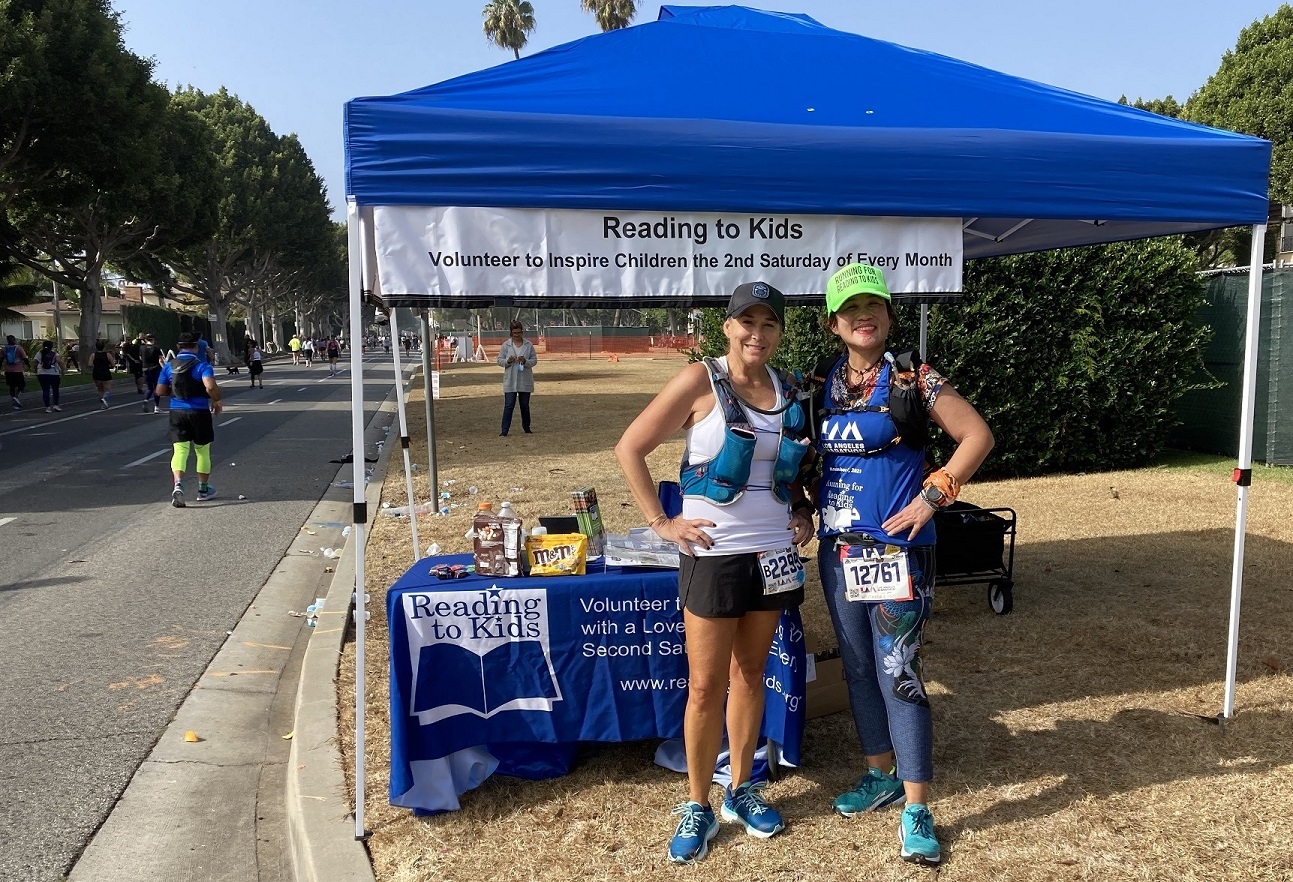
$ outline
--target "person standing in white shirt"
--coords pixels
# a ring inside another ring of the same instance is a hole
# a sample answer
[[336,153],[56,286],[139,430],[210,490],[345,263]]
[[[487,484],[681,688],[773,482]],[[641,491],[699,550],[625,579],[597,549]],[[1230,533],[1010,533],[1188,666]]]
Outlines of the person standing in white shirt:
[[510,337],[501,346],[497,362],[504,370],[503,390],[504,402],[500,436],[508,436],[515,406],[519,398],[523,431],[527,434],[532,433],[529,400],[534,388],[533,368],[537,362],[537,354],[532,343],[524,338],[524,327],[520,321],[513,321],[510,327]]

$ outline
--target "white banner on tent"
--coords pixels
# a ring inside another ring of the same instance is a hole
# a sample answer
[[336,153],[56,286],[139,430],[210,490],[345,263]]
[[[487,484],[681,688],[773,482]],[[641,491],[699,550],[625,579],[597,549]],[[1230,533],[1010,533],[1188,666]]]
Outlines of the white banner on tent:
[[439,208],[390,206],[374,208],[376,251],[382,297],[526,297],[607,300],[648,297],[724,299],[742,281],[765,280],[791,297],[821,297],[834,270],[856,260],[881,267],[894,293],[959,292],[962,284],[962,232],[960,219],[672,212],[559,210],[463,207]]

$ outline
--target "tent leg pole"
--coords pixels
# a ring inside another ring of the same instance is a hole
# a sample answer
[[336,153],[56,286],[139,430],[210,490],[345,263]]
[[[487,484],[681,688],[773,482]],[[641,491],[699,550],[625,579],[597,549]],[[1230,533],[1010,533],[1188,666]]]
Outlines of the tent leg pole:
[[407,426],[407,416],[403,374],[400,350],[401,350],[397,316],[398,309],[392,308],[389,314],[394,368],[402,450],[408,503],[414,562],[420,560],[422,555],[418,532],[416,504],[411,473],[410,450],[410,438]]
[[360,219],[356,203],[352,199],[347,206],[349,269],[350,376],[351,388],[353,484],[352,503],[352,540],[355,544],[354,614],[356,642],[355,691],[355,750],[354,765],[355,787],[355,839],[362,841],[368,837],[364,822],[365,794],[364,737],[365,715],[365,649],[366,629],[365,560],[367,515],[365,478],[362,345],[358,345],[362,335],[362,269]]
[[436,435],[435,431],[431,347],[436,345],[431,336],[429,310],[423,309],[421,314],[422,364],[423,368],[425,399],[425,415],[427,430],[428,460],[428,475],[431,504],[438,504],[439,497],[438,482],[438,468],[436,452]]
[[929,314],[929,305],[922,303],[920,309],[919,354],[922,361],[926,361],[928,357],[927,352],[927,345]]
[[1234,715],[1238,649],[1248,497],[1251,474],[1258,352],[1258,341],[1262,286],[1262,268],[1266,225],[1260,224],[1252,227],[1252,251],[1250,263],[1244,358],[1244,368],[1238,461],[1234,476],[1238,489],[1228,637],[1223,719],[1231,719]]

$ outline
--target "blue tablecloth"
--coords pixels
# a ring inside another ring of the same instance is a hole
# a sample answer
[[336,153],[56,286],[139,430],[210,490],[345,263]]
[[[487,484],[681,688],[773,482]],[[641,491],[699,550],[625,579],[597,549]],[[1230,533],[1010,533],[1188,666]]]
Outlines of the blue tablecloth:
[[[430,571],[436,564],[469,564],[471,555],[428,558],[416,564],[388,591],[392,760],[391,803],[428,812],[458,808],[457,796],[476,786],[495,771],[534,778],[565,774],[579,742],[616,742],[681,736],[686,693],[687,669],[676,570],[606,567],[592,561],[585,576],[439,580]],[[769,657],[764,735],[779,745],[788,763],[797,765],[802,734],[805,673],[803,633],[798,610],[785,613]]]

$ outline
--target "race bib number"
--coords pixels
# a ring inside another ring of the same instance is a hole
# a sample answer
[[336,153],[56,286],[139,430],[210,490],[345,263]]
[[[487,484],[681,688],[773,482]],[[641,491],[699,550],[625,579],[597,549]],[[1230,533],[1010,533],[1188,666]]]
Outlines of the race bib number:
[[806,576],[802,561],[796,548],[792,545],[779,550],[760,552],[759,563],[763,581],[764,595],[772,595],[794,590],[804,584]]
[[913,589],[906,550],[892,545],[847,545],[840,548],[847,600],[857,602],[906,601],[913,599]]

